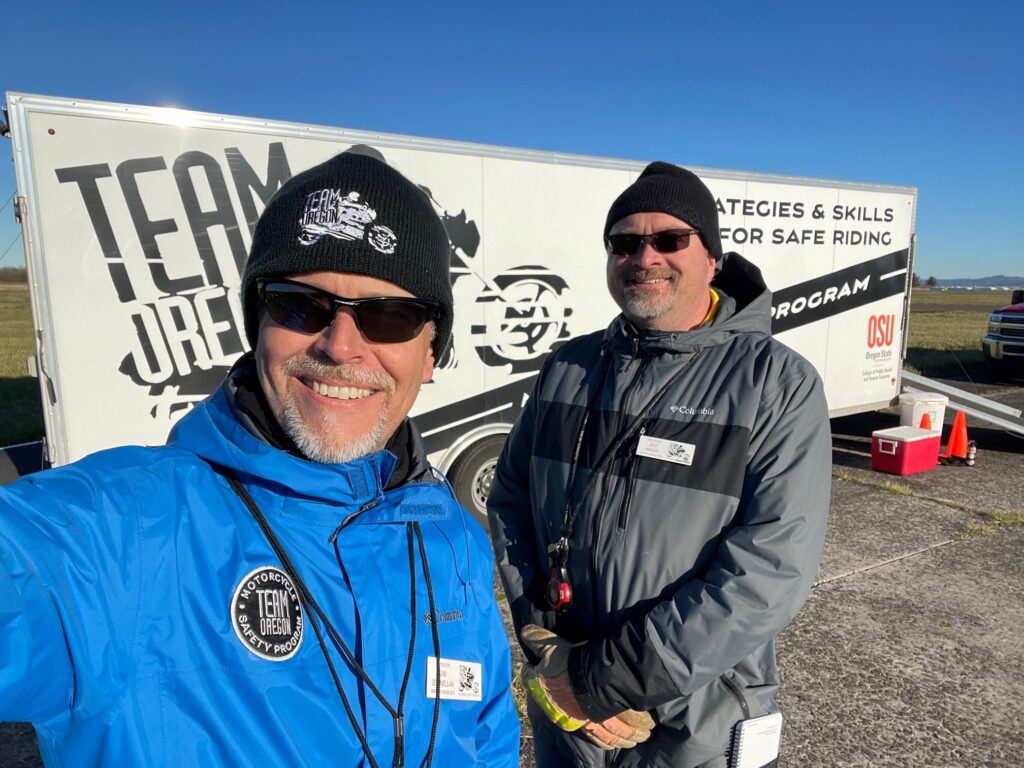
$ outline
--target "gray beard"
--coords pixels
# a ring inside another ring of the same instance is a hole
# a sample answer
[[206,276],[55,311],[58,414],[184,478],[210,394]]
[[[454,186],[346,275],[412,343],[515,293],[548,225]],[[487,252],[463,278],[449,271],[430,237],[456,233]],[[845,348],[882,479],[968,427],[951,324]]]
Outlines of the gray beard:
[[634,292],[627,288],[622,292],[622,304],[621,308],[627,316],[645,320],[653,320],[667,313],[672,307],[674,300],[673,295],[660,301],[637,296]]
[[[376,424],[366,433],[360,436],[339,434],[337,420],[333,413],[323,413],[320,425],[310,425],[305,422],[292,397],[288,396],[279,421],[282,428],[305,457],[312,461],[329,464],[346,463],[375,452],[383,448],[389,435],[385,434],[389,401],[395,384],[386,374],[345,366],[330,366],[307,357],[297,357],[287,361],[282,368],[285,374],[297,376],[304,373],[329,378],[335,374],[350,381],[354,384],[377,388],[385,392],[387,399],[379,412]],[[313,430],[312,426],[320,426],[320,431]]]
[[330,446],[326,444],[325,435],[330,435],[336,444],[341,436],[337,434],[336,420],[332,414],[325,414],[321,422],[319,432],[310,429],[303,419],[291,398],[286,403],[281,426],[303,455],[311,461],[328,464],[346,463],[380,450],[384,447],[387,438],[385,434],[386,414],[382,408],[377,423],[363,436],[344,436],[340,445]]

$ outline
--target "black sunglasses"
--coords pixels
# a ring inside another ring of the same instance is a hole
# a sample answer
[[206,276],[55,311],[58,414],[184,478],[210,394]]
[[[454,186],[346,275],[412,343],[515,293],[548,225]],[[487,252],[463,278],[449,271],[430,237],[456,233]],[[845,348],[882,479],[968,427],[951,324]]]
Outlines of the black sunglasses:
[[318,333],[332,324],[337,313],[342,307],[351,309],[357,327],[367,341],[378,343],[396,343],[408,341],[416,337],[427,322],[437,318],[439,306],[437,302],[405,297],[381,297],[350,299],[333,294],[302,283],[288,280],[257,278],[258,294],[270,317],[277,324],[302,333]]
[[632,256],[640,250],[645,242],[650,242],[656,252],[664,254],[674,253],[688,247],[691,235],[700,233],[698,229],[672,229],[646,235],[626,233],[608,235],[605,239],[606,248],[609,254],[619,256]]

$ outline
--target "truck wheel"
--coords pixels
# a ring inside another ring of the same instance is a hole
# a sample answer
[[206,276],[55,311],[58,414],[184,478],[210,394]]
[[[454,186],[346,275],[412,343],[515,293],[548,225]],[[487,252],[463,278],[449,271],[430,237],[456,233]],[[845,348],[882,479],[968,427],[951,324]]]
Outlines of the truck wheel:
[[488,436],[472,444],[456,461],[450,470],[448,476],[459,501],[487,531],[486,501],[491,487],[498,458],[503,447],[507,436],[503,434]]
[[995,360],[988,360],[988,367],[989,373],[993,383],[1007,383],[1011,381],[1010,371],[1008,367],[1003,361]]

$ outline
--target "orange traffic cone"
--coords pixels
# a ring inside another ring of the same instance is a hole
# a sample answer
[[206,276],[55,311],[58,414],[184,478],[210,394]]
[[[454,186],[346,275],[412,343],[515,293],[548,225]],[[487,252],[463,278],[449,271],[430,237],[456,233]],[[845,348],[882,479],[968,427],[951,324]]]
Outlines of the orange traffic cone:
[[965,414],[961,411],[957,411],[952,427],[946,452],[940,457],[946,459],[954,458],[966,460],[967,455],[967,445],[968,441]]
[[930,413],[926,412],[922,416],[919,427],[924,430],[932,430],[931,418]]

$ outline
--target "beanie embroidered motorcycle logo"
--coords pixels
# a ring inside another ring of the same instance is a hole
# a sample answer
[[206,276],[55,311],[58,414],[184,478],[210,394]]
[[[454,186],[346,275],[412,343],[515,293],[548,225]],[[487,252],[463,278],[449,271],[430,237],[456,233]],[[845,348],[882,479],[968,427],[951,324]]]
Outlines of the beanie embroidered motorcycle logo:
[[301,645],[303,637],[303,619],[299,598],[291,580],[285,572],[273,566],[261,566],[244,577],[235,589],[231,605],[231,619],[236,636],[249,651],[264,659],[272,661],[283,661],[293,657]]
[[308,246],[316,243],[325,235],[342,240],[365,240],[377,251],[386,255],[394,254],[398,238],[390,228],[374,223],[367,231],[366,226],[373,223],[377,214],[368,204],[362,201],[359,192],[351,191],[346,194],[337,189],[322,189],[308,194],[300,221],[299,243]]

